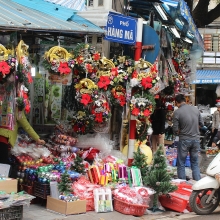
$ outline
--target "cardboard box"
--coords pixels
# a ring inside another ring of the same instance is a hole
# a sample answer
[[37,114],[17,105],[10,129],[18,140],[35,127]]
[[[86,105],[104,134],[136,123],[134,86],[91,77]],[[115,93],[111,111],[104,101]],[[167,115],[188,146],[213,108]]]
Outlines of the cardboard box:
[[164,140],[164,144],[167,145],[171,145],[175,142],[173,141],[172,141]]
[[67,202],[62,200],[56,199],[49,196],[47,196],[47,204],[46,208],[53,211],[63,214],[68,215],[74,214],[85,213],[86,211],[86,200],[79,200],[71,202]]
[[5,180],[0,180],[0,191],[5,191],[7,193],[13,193],[11,192],[17,193],[18,182],[17,179],[6,178]]

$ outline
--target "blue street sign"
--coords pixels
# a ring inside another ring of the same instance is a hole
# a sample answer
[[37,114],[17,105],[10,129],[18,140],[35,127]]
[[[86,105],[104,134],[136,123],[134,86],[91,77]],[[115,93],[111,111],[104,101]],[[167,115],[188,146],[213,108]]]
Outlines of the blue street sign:
[[109,12],[107,22],[105,37],[105,40],[107,40],[124,44],[130,44],[132,45],[136,43],[137,23],[137,19],[136,19],[132,17],[126,16],[119,14],[111,12]]

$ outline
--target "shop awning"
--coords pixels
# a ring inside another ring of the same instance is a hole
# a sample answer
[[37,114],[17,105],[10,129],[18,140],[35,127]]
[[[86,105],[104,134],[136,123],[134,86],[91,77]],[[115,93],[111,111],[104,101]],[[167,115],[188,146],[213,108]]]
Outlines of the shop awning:
[[196,74],[196,78],[197,79],[193,80],[192,84],[220,84],[220,70],[197,70]]
[[[45,2],[46,4],[53,5],[53,9],[48,6],[44,5],[45,9],[46,8],[52,12],[50,14],[34,9],[36,8],[43,7],[40,3],[45,1],[38,1],[30,0],[32,1],[20,0],[22,1],[17,0],[11,1],[13,0],[0,0],[0,26],[1,30],[29,30],[50,32],[69,33],[93,33],[100,34],[104,33],[104,30],[85,19],[77,15],[75,10],[65,8],[72,11],[61,10],[61,6],[56,5],[48,2]],[[60,19],[65,16],[69,18],[66,19]],[[28,3],[33,6],[24,6]]]
[[196,26],[190,13],[190,10],[184,0],[160,0],[164,3],[162,5],[166,12],[172,19],[173,20],[176,27],[181,31],[183,35],[191,40],[196,40],[201,48],[204,49],[204,45],[203,40]]
[[81,11],[85,10],[86,5],[85,4],[85,0],[45,0],[45,1],[57,4],[57,5],[61,5],[66,7],[69,8]]

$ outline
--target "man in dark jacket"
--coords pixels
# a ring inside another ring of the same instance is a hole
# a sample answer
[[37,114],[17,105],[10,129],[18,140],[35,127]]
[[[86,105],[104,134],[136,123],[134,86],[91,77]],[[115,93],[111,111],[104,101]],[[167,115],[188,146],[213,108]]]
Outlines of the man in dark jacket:
[[185,99],[184,95],[180,94],[175,97],[176,104],[178,108],[173,115],[173,133],[179,136],[179,141],[177,149],[177,173],[179,179],[186,179],[185,168],[185,160],[189,153],[191,163],[192,175],[194,180],[198,180],[201,179],[199,166],[198,161],[198,153],[200,149],[200,137],[199,126],[203,127],[204,125],[201,115],[200,111],[194,106],[187,105]]
[[[159,99],[156,99],[156,108],[151,116],[152,126],[153,132],[151,137],[152,151],[154,154],[157,149],[158,145],[160,145],[160,144],[164,146],[164,138],[165,128],[166,112],[163,108]],[[165,149],[164,152],[165,154]]]

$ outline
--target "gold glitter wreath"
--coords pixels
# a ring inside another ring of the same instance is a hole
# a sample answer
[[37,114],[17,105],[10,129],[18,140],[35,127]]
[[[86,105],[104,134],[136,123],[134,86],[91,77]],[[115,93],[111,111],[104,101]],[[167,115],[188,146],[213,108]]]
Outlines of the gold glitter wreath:
[[52,62],[54,61],[58,62],[63,61],[67,61],[71,58],[73,58],[73,55],[66,50],[65,48],[59,46],[56,46],[52,47],[49,51],[45,52],[44,57],[44,58],[48,60],[48,62]]
[[1,44],[0,45],[0,61],[4,61],[8,60],[8,56],[12,54],[12,51],[7,49]]

